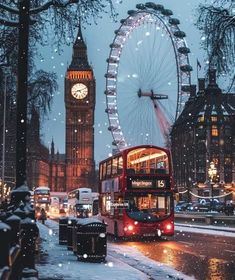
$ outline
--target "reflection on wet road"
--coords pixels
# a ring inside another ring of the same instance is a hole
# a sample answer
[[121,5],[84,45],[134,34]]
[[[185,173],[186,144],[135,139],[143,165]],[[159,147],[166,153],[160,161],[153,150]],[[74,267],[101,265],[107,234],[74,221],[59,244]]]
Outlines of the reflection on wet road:
[[188,233],[176,232],[175,236],[170,238],[167,240],[149,240],[144,242],[142,241],[133,241],[123,242],[123,244],[135,247],[140,251],[150,258],[168,265],[182,272],[187,275],[192,276],[199,280],[235,280],[235,238],[209,235],[194,233]]

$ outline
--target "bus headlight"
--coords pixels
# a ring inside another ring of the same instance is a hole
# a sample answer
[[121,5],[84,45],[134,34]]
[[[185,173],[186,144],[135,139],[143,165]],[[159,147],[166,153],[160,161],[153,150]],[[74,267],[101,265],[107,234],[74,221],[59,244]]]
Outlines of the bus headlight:
[[172,228],[172,223],[171,225],[170,223],[166,225],[166,229],[169,230],[173,229]]
[[131,231],[135,228],[131,225],[128,225],[127,229],[129,230],[127,231]]
[[134,226],[132,225],[128,225],[124,227],[124,231],[129,231],[130,232],[134,230]]

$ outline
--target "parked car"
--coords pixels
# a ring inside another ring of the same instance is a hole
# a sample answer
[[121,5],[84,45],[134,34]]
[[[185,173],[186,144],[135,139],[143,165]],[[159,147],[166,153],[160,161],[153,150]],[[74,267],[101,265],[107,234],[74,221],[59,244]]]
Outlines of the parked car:
[[203,204],[201,203],[195,202],[197,203],[193,203],[189,205],[187,209],[188,211],[201,212],[206,212],[210,211],[211,206],[209,202]]
[[177,203],[175,207],[175,212],[186,211],[188,206],[189,206],[190,203],[183,201],[178,203]]
[[225,212],[225,210],[226,206],[224,202],[218,202],[214,203],[213,211],[214,210],[218,212]]

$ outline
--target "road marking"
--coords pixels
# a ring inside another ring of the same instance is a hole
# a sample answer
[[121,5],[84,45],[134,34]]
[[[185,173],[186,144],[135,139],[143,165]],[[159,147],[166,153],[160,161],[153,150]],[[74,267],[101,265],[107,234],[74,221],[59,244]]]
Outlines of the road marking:
[[177,242],[182,243],[186,245],[192,246],[194,244],[192,243],[183,241],[179,241]]

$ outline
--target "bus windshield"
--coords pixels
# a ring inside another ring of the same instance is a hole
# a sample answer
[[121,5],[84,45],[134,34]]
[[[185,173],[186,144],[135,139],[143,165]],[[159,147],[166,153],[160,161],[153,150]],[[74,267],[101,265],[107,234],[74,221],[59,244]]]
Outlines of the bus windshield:
[[152,148],[138,148],[130,151],[127,155],[127,173],[132,174],[168,174],[169,172],[169,160],[168,156],[165,151],[162,150],[154,147],[150,147]]
[[131,218],[137,221],[144,222],[154,222],[165,218],[171,214],[171,197],[170,192],[168,195],[164,194],[156,193],[134,193],[130,194],[126,194],[126,196],[125,200],[129,202],[129,206],[126,210],[127,215]]

